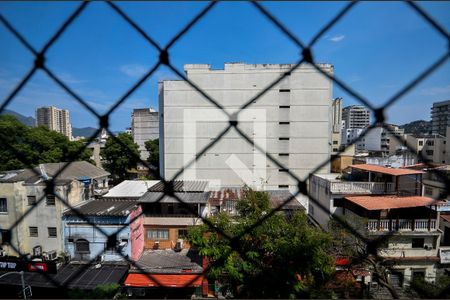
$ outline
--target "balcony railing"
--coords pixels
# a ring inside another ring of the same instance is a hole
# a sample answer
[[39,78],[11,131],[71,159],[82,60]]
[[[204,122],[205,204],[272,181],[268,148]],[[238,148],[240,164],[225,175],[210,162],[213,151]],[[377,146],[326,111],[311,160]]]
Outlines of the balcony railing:
[[369,182],[330,182],[330,191],[335,194],[353,194],[353,193],[357,194],[361,193],[366,194],[390,194],[395,192],[395,183]]
[[404,219],[394,220],[382,219],[384,220],[369,220],[367,226],[368,231],[373,232],[382,231],[380,232],[401,231],[417,231],[421,232],[428,231],[433,231],[437,229],[436,224],[436,220],[434,219],[428,220],[430,219],[417,219],[413,220],[409,219]]

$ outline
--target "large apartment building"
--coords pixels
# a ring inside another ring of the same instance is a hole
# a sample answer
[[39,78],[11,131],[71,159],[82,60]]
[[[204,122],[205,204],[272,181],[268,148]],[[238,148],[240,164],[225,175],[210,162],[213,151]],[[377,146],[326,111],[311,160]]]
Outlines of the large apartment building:
[[345,123],[344,128],[346,129],[361,128],[365,128],[369,126],[370,122],[370,110],[364,106],[360,105],[352,105],[344,108],[342,112],[342,119]]
[[70,121],[70,115],[68,110],[60,109],[53,106],[46,107],[41,107],[36,110],[36,126],[47,126],[51,130],[56,131],[65,135],[70,139],[72,139],[72,127]]
[[[180,178],[186,180],[203,179],[216,180],[218,185],[236,187],[244,184],[267,189],[281,189],[294,188],[297,183],[289,176],[288,171],[301,178],[307,178],[308,174],[321,164],[329,159],[331,147],[331,116],[332,82],[311,66],[301,66],[290,73],[291,64],[260,64],[226,63],[223,69],[213,69],[208,64],[195,64],[185,65],[185,71],[189,80],[193,82],[220,105],[230,115],[239,111],[237,127],[261,148],[285,167],[281,167],[270,160],[253,145],[240,136],[235,129],[231,129],[219,139],[219,134],[230,124],[228,116],[190,86],[187,82],[178,80],[166,80],[159,83],[160,125],[161,141],[160,145],[161,177],[171,179],[183,166],[188,165],[205,146],[217,139],[217,143],[186,169]],[[288,75],[271,88],[258,99],[250,100],[286,72]],[[328,64],[319,64],[320,69],[332,75],[334,66]],[[251,104],[244,111],[239,108],[249,100]],[[319,172],[329,172],[329,164],[326,164]]]
[[149,154],[145,147],[145,142],[149,140],[154,140],[159,138],[159,119],[158,112],[151,108],[145,108],[141,109],[134,109],[132,115],[132,125],[131,130],[134,142],[138,144],[140,153],[141,159],[146,160],[149,156]]
[[432,127],[432,133],[435,134],[439,134],[443,136],[446,136],[446,130],[447,126],[450,126],[450,100],[446,100],[448,101],[437,102],[433,103],[433,105],[431,109]]
[[342,98],[336,98],[332,103],[332,154],[336,154],[340,149],[341,147],[341,143],[342,121],[342,102],[343,102]]

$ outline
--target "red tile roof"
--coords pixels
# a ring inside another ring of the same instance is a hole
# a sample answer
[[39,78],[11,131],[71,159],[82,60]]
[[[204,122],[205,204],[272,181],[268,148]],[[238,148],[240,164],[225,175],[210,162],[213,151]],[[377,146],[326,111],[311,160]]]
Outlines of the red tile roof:
[[408,175],[419,174],[424,174],[425,172],[418,170],[404,169],[390,168],[376,165],[364,164],[358,164],[356,165],[352,165],[349,167],[356,169],[380,173],[396,176]]
[[438,204],[438,202],[432,198],[419,196],[410,196],[406,197],[392,196],[349,196],[344,198],[355,204],[368,210],[379,210],[386,209],[405,208],[418,207]]
[[448,222],[450,222],[450,215],[447,214],[443,215],[441,213],[440,217],[444,220]]
[[201,286],[204,276],[201,274],[135,274],[133,273],[128,275],[124,283],[125,286],[140,287],[176,287],[176,288]]

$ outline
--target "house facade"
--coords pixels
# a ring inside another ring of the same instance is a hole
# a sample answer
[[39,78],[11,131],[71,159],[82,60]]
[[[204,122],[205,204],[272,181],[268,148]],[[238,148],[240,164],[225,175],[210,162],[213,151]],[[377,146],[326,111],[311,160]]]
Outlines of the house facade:
[[[63,212],[69,206],[73,206],[96,197],[97,193],[108,188],[108,179],[109,173],[88,163],[84,162],[72,162],[66,168],[66,163],[56,163],[42,164],[38,168],[5,172],[0,180],[0,203],[6,203],[6,207],[0,215],[0,227],[2,231],[3,249],[5,255],[27,255],[39,257],[44,256],[54,258],[64,251],[62,217]],[[47,193],[45,182],[52,178],[55,184],[54,194]]]

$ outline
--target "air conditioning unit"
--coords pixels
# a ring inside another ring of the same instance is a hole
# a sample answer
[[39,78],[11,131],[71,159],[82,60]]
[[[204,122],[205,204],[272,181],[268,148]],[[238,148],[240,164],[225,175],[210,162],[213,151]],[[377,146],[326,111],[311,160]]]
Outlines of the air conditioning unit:
[[174,250],[178,252],[182,250],[183,248],[183,239],[178,239],[175,246]]
[[53,260],[57,259],[57,252],[54,250],[50,251],[47,254],[47,259],[49,260]]

